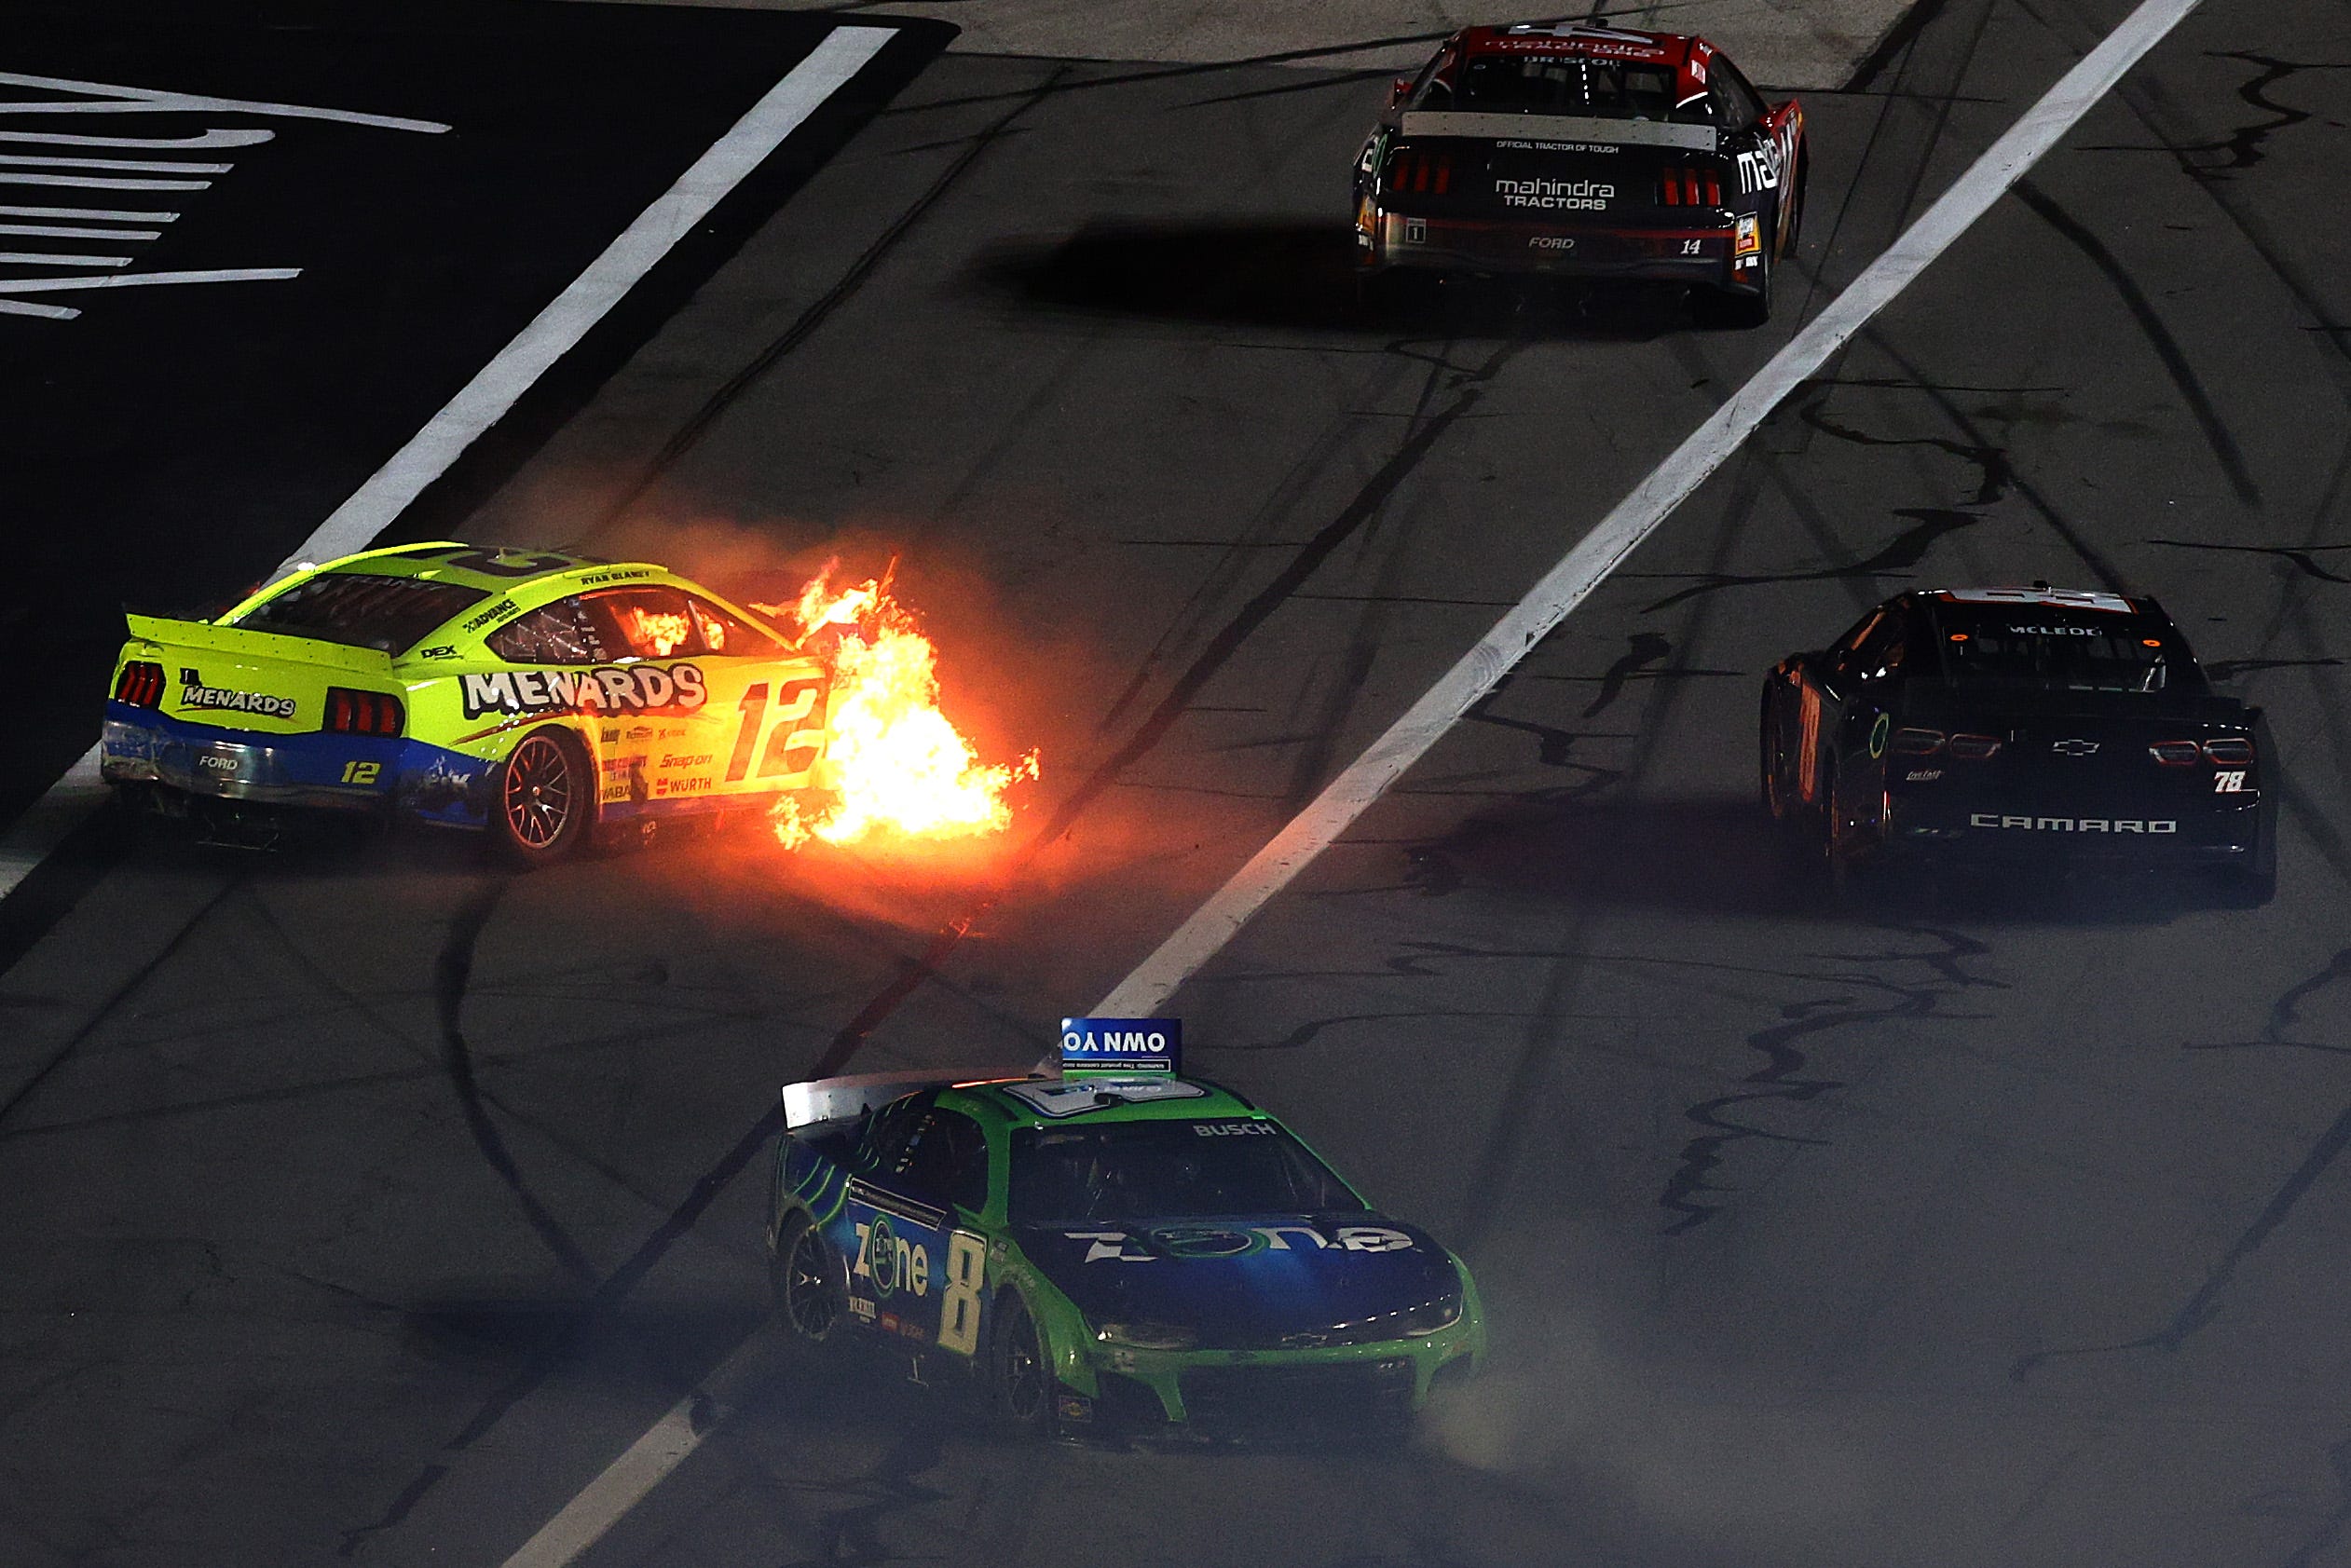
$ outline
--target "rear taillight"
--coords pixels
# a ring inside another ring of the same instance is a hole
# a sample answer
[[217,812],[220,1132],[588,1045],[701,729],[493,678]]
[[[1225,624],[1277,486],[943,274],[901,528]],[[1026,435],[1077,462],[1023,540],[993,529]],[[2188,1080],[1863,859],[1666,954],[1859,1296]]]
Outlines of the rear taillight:
[[1718,176],[1715,171],[1694,167],[1670,167],[1662,171],[1660,184],[1660,202],[1667,206],[1721,206],[1721,193]]
[[2205,743],[2202,749],[2205,757],[2214,763],[2233,767],[2244,767],[2252,763],[2255,756],[2254,748],[2249,739],[2232,737],[2213,740]]
[[376,736],[400,736],[404,726],[404,710],[399,699],[391,694],[329,687],[326,695],[323,728],[325,731]]
[[2159,763],[2167,766],[2193,766],[2202,759],[2202,748],[2197,742],[2184,740],[2155,743],[2148,748],[2151,756]]
[[1392,194],[1443,195],[1449,191],[1451,173],[1450,154],[1401,148],[1391,157],[1387,168],[1387,188]]
[[1965,760],[1979,760],[1990,758],[2000,750],[2002,743],[1998,737],[1970,733],[1955,733],[1948,738],[1948,754],[1955,758]]
[[155,708],[160,705],[165,685],[165,674],[161,665],[144,661],[130,661],[125,664],[118,675],[114,693],[116,700],[139,707]]
[[1944,745],[1946,738],[1943,732],[1925,729],[1905,728],[1894,732],[1890,743],[1890,749],[1898,754],[1911,756],[1927,756],[1934,754]]

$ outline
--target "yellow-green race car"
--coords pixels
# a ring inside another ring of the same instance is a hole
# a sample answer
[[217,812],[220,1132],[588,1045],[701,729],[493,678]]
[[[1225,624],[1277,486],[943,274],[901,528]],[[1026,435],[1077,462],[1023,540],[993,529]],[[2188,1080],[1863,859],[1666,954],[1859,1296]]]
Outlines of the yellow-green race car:
[[526,865],[562,857],[595,829],[761,804],[758,798],[823,787],[829,669],[749,612],[659,566],[441,542],[376,550],[293,573],[210,620],[132,616],[106,707],[101,762],[105,780],[170,811],[228,820],[289,808],[363,812],[489,832],[505,852]]

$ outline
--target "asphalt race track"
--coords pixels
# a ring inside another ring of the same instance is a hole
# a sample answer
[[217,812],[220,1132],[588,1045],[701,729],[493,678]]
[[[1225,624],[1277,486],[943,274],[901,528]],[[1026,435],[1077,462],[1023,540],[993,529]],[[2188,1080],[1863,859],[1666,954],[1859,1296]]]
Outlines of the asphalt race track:
[[[769,1320],[760,1222],[776,1086],[821,1070],[1031,1063],[1054,1020],[1101,997],[2130,8],[2119,0],[1925,0],[1833,90],[1805,89],[1815,165],[1797,289],[1756,334],[1700,333],[1669,299],[1445,287],[1367,313],[1348,290],[1346,171],[1387,67],[938,55],[672,294],[620,372],[399,532],[647,554],[764,597],[835,556],[861,575],[888,562],[944,651],[948,702],[993,757],[1039,746],[1046,770],[1005,841],[950,852],[786,852],[755,835],[663,842],[513,878],[446,838],[250,855],[102,818],[0,912],[0,1563],[501,1564],[682,1399],[700,1446],[575,1558],[581,1564],[1297,1564],[1321,1568],[2339,1568],[2351,1563],[2351,804],[2350,228],[2337,215],[2351,112],[2351,16],[2330,0],[2207,0],[2052,155],[1798,394],[1501,688],[1176,998],[1195,1065],[1276,1109],[1382,1205],[1433,1230],[1476,1268],[1497,1339],[1490,1373],[1403,1452],[1021,1448],[900,1368],[797,1355]],[[2264,705],[2287,781],[2279,897],[2257,911],[2140,885],[1984,886],[1843,907],[1778,868],[1754,795],[1756,677],[1904,586],[2035,579],[2159,593],[2228,688]],[[182,586],[198,598],[297,543],[321,506],[214,552]],[[33,649],[34,682],[88,681],[87,653]]]

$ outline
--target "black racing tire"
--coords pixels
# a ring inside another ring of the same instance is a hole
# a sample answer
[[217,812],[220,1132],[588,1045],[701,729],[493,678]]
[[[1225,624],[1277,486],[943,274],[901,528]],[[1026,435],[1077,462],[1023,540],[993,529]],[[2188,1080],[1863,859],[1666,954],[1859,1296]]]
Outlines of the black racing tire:
[[786,1220],[771,1253],[770,1273],[777,1308],[796,1339],[808,1344],[822,1343],[836,1331],[846,1314],[840,1271],[834,1252],[804,1211],[797,1211]]
[[1055,1430],[1055,1377],[1049,1350],[1041,1332],[1017,1291],[1006,1291],[998,1300],[995,1328],[990,1343],[990,1384],[995,1410],[1005,1425],[1018,1434],[1040,1439],[1050,1438]]
[[1782,257],[1793,254],[1801,239],[1807,192],[1806,178],[1809,166],[1804,146],[1800,142],[1792,161],[1794,167],[1791,172],[1794,187],[1788,228],[1777,248]]
[[1759,721],[1759,786],[1761,805],[1776,825],[1785,827],[1797,814],[1797,803],[1788,797],[1781,729],[1778,718],[1774,679],[1767,678],[1761,697]]
[[596,810],[596,778],[585,748],[570,731],[551,725],[528,732],[517,744],[501,770],[490,814],[490,830],[501,859],[529,868],[554,864],[574,853],[593,830]]
[[1772,245],[1764,245],[1756,258],[1756,291],[1752,293],[1702,286],[1692,291],[1691,312],[1701,326],[1713,330],[1748,331],[1767,324],[1771,315],[1774,267]]

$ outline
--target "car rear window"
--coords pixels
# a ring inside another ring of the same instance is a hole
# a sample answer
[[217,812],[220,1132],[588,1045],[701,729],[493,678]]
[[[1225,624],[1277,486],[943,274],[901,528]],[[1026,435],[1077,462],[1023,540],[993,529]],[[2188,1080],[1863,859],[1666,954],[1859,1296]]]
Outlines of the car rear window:
[[2024,689],[2153,693],[2200,680],[2193,660],[2166,628],[2138,617],[2108,613],[2074,614],[2020,606],[2013,611],[1944,618],[1940,646],[1945,675],[1956,683]]
[[[1490,55],[1468,59],[1443,102],[1426,101],[1417,106],[1487,113],[1518,113],[1710,124],[1712,116],[1703,98],[1681,110],[1674,105],[1674,75],[1669,67],[1572,56]],[[1431,84],[1423,98],[1430,101],[1442,84]]]
[[1109,1222],[1168,1219],[1362,1211],[1362,1205],[1334,1174],[1286,1131],[1271,1122],[1228,1118],[1210,1121],[1176,1120],[1032,1129],[1016,1134],[1012,1154],[1009,1218],[1016,1223]]
[[457,584],[353,572],[330,572],[294,584],[239,618],[233,624],[241,629],[300,636],[400,655],[430,633],[486,596],[483,591]]

